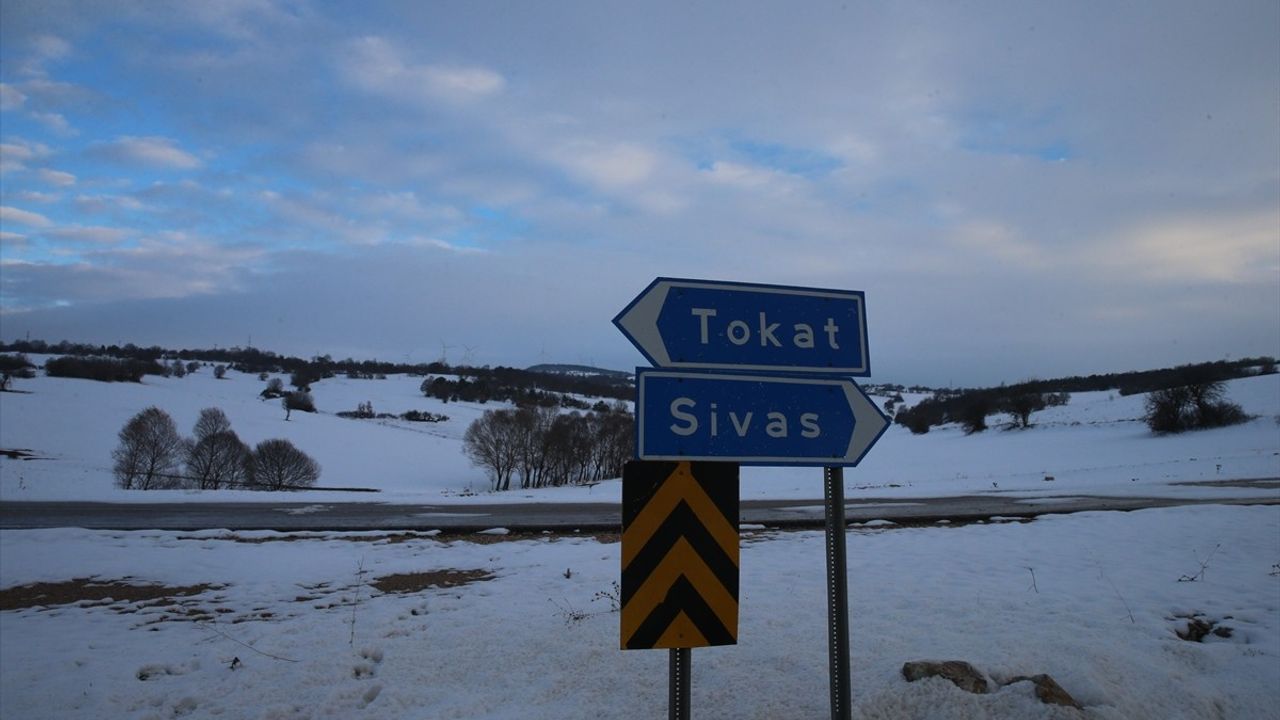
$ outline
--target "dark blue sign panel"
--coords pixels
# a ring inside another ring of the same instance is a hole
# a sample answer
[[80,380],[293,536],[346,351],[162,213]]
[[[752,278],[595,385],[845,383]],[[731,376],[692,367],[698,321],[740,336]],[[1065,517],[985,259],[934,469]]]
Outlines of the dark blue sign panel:
[[853,381],[846,379],[679,372],[638,368],[637,455],[642,460],[720,460],[750,464],[836,466],[856,465],[888,426],[889,421]]
[[864,292],[696,280],[658,278],[614,319],[614,323],[651,363],[660,368],[746,370],[866,377],[870,375]]

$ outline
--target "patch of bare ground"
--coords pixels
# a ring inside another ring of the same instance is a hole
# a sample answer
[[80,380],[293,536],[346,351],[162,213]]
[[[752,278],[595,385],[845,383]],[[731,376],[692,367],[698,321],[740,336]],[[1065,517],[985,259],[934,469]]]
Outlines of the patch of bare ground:
[[470,532],[447,532],[435,537],[440,540],[457,541],[486,545],[507,542],[532,540],[546,538],[555,540],[577,538],[591,538],[603,544],[607,544],[620,541],[620,534],[609,532],[581,532],[564,530],[556,531],[528,531],[514,530],[504,534],[490,534]]
[[467,570],[446,569],[419,573],[400,573],[380,577],[369,583],[375,588],[384,593],[395,593],[399,594],[414,593],[430,588],[449,588],[462,586],[475,582],[493,580],[496,576],[487,571],[477,569]]
[[295,533],[258,537],[246,537],[234,534],[214,536],[177,536],[177,540],[200,541],[224,541],[248,544],[261,544],[279,542],[326,541],[332,540],[341,541],[395,544],[419,540],[435,540],[438,534],[423,532],[403,532],[373,535],[335,535]]
[[13,459],[31,460],[48,459],[38,456],[30,449],[8,449],[0,448],[0,456],[7,457]]
[[395,544],[417,541],[451,542],[460,541],[482,544],[489,544],[536,539],[547,537],[555,539],[589,537],[603,544],[620,542],[620,535],[615,532],[582,533],[566,531],[549,532],[537,531],[516,531],[503,535],[486,535],[467,530],[437,530],[424,532],[411,531],[368,535],[337,535],[306,533],[282,533],[277,535],[257,537],[246,537],[234,533],[216,536],[177,536],[177,540],[198,541],[223,541],[250,544],[262,544],[280,542],[326,541],[332,540],[359,543],[372,543]]
[[79,578],[66,581],[34,583],[0,590],[0,611],[17,610],[38,607],[77,604],[89,606],[114,605],[124,603],[148,603],[152,606],[172,605],[177,604],[176,598],[190,597],[222,587],[206,583],[186,586],[168,586],[160,584],[138,584],[126,582],[129,578],[105,581],[89,578]]

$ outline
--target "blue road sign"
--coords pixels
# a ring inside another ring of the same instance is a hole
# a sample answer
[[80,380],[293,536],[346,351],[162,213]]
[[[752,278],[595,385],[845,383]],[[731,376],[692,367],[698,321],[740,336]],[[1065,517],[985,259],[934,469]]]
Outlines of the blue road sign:
[[638,372],[637,455],[642,460],[715,460],[764,465],[855,466],[890,424],[888,420],[853,380],[777,375],[751,375],[669,371],[640,368]]
[[669,278],[657,278],[614,319],[614,324],[657,368],[764,371],[865,377],[870,375],[864,292]]

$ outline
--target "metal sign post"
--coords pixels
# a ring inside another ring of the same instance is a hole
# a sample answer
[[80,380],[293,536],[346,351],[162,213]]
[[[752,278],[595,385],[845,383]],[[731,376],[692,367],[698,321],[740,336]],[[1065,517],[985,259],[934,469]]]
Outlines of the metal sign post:
[[674,648],[669,650],[670,681],[669,690],[669,720],[690,720],[691,652],[690,648]]
[[[636,458],[658,469],[663,461],[686,467],[704,462],[824,467],[831,711],[832,720],[849,720],[851,713],[848,601],[843,466],[855,466],[889,426],[889,420],[851,378],[870,376],[865,301],[863,292],[658,277],[614,319],[614,324],[657,369],[637,369]],[[666,533],[655,533],[643,519],[634,531],[625,529],[638,513],[628,510],[624,476],[623,597],[638,599],[623,603],[622,647],[670,648],[670,719],[689,718],[690,647],[736,643],[737,607],[737,544],[732,545],[732,601],[724,600],[728,572],[719,572],[722,579],[693,589],[688,583],[631,591],[655,563],[628,562],[654,533],[666,539],[650,553],[665,556],[675,537],[700,538],[708,533],[688,518],[663,523]],[[717,543],[729,552],[729,541],[701,542],[713,560]],[[637,536],[634,553],[628,547],[628,532]],[[715,577],[716,563],[698,577]]]
[[826,508],[826,565],[828,601],[829,661],[831,714],[832,720],[850,720],[851,700],[848,636],[848,601],[843,467],[829,466],[824,469],[824,496]]

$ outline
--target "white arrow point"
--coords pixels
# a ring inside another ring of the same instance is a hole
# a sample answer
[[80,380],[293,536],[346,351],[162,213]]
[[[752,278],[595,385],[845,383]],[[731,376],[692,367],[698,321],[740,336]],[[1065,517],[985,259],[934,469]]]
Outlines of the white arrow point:
[[871,400],[862,393],[852,381],[843,384],[846,397],[854,415],[854,429],[845,459],[847,461],[856,461],[869,449],[889,423],[888,418],[883,415]]
[[658,319],[671,286],[668,281],[661,281],[648,290],[625,314],[618,319],[618,323],[641,349],[651,357],[657,367],[666,367],[670,365],[670,358],[658,326]]

